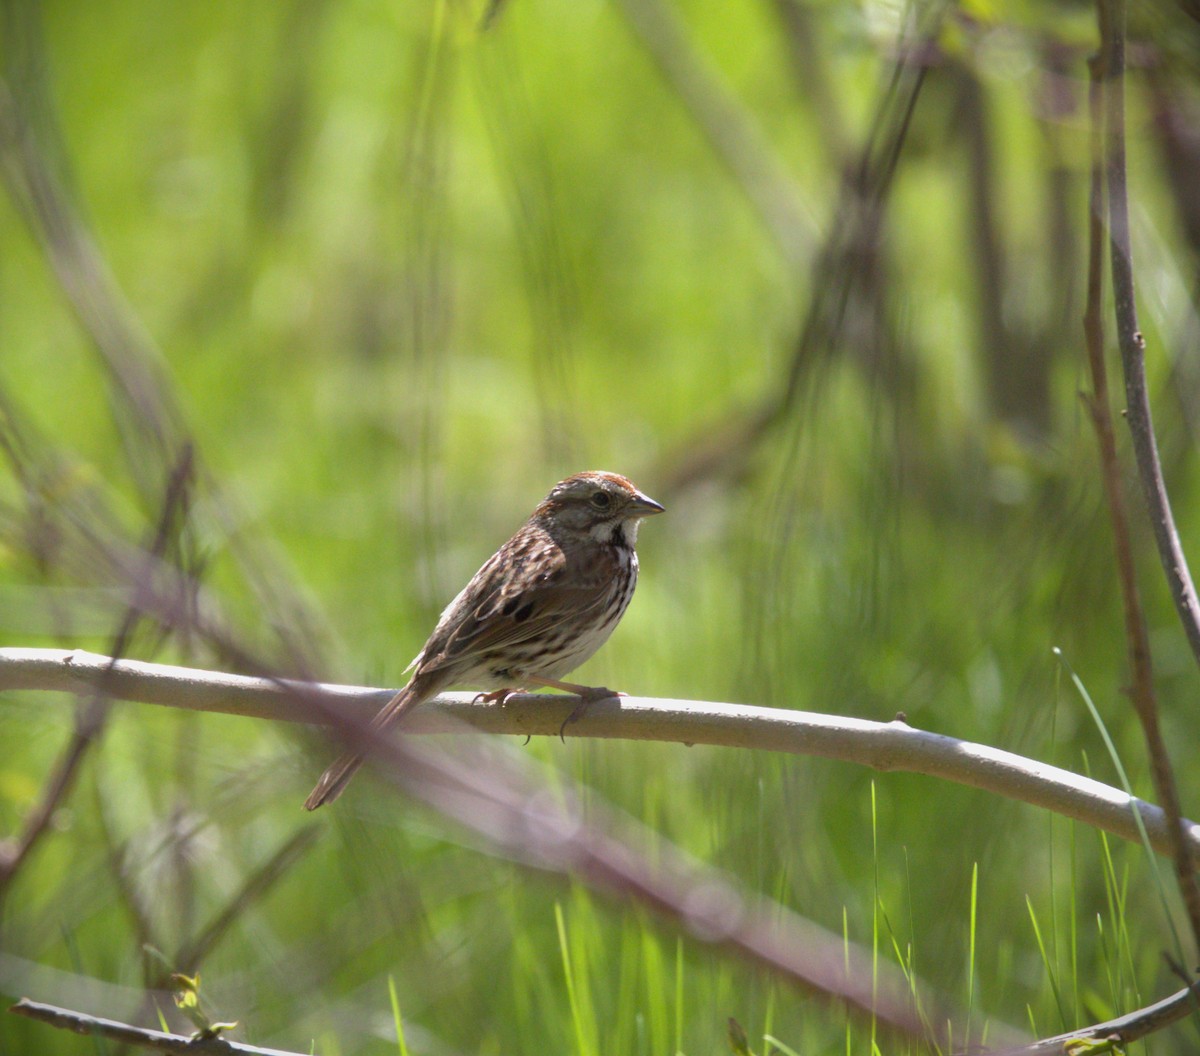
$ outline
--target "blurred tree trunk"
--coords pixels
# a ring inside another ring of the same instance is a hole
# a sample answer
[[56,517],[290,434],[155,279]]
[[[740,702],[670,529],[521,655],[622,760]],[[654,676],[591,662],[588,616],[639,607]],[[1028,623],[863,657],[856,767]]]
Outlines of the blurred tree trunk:
[[975,70],[960,63],[950,61],[944,69],[958,97],[954,130],[961,138],[966,155],[965,205],[969,239],[965,260],[974,269],[978,339],[990,408],[994,417],[1015,427],[1022,433],[1036,437],[1048,435],[1051,419],[1047,359],[1013,327],[1008,303],[1011,299],[1007,254],[997,213],[1001,205],[991,115],[987,96]]

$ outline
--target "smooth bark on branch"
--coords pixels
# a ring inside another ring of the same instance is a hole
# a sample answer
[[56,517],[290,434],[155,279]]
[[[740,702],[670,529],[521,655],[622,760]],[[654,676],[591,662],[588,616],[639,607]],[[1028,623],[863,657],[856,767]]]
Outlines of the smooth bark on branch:
[[[1002,750],[914,728],[901,721],[877,722],[840,716],[726,703],[624,697],[593,704],[582,720],[567,728],[573,736],[650,740],[744,748],[817,756],[870,766],[879,770],[924,773],[1040,807],[1135,842],[1140,839],[1133,809],[1139,813],[1153,848],[1160,854],[1172,853],[1166,820],[1160,808],[1103,783]],[[389,689],[295,682],[294,693],[281,681],[127,660],[109,666],[109,658],[77,650],[0,648],[0,690],[34,689],[76,692],[105,678],[109,693],[123,700],[289,722],[315,721],[305,701],[317,692],[330,708],[366,722],[395,692]],[[437,734],[471,729],[494,734],[555,736],[578,699],[567,695],[520,695],[503,706],[474,702],[472,694],[444,694],[415,710],[402,726],[407,734]],[[1189,846],[1200,853],[1200,824],[1186,822]]]

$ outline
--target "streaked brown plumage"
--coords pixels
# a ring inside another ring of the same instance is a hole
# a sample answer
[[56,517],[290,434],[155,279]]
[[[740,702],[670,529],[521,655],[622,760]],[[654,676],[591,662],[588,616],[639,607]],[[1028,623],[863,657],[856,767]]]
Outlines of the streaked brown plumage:
[[[579,693],[587,701],[615,695],[610,690],[563,683],[560,678],[589,659],[606,641],[626,609],[637,583],[638,563],[634,547],[641,518],[662,511],[663,507],[637,490],[629,480],[617,474],[593,471],[575,475],[557,484],[522,527],[482,567],[443,612],[432,634],[410,667],[412,678],[372,720],[372,729],[379,732],[395,723],[406,711],[453,684],[491,690],[486,696],[498,700],[516,688],[553,687]],[[326,770],[304,804],[310,811],[336,798],[362,763],[362,755],[347,752]]]

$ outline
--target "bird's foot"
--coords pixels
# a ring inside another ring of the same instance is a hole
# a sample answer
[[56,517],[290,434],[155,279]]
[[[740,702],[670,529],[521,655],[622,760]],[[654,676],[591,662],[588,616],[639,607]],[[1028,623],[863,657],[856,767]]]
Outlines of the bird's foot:
[[[599,700],[618,698],[626,694],[603,687],[590,687],[563,681],[538,678],[530,675],[526,675],[522,677],[526,683],[541,687],[552,688],[577,695],[581,700],[563,722],[560,728],[560,738],[565,744],[565,731],[566,727],[582,718],[591,704]],[[506,689],[478,694],[474,701],[499,701],[503,704],[511,696],[524,690],[514,690]]]
[[508,701],[510,697],[526,692],[521,688],[516,689],[507,687],[487,692],[480,692],[473,699],[472,703],[476,704],[483,703],[498,703],[503,707]]
[[618,698],[626,694],[603,687],[593,687],[571,686],[570,689],[580,697],[580,701],[568,715],[560,728],[560,739],[565,745],[565,730],[567,726],[580,720],[595,701]]

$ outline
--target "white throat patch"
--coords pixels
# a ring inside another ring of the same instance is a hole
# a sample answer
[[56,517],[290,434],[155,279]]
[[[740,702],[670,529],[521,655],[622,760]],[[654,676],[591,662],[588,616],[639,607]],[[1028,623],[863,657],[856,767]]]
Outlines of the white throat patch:
[[635,545],[641,518],[632,517],[619,521],[610,520],[599,522],[590,529],[590,534],[597,543],[610,544],[613,540],[614,535],[620,532],[628,546],[632,549]]

